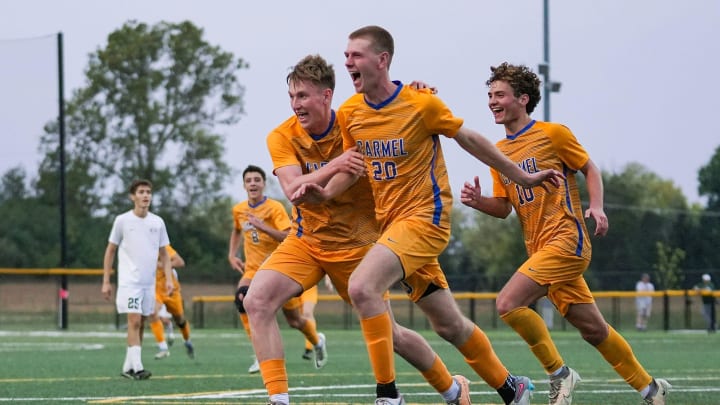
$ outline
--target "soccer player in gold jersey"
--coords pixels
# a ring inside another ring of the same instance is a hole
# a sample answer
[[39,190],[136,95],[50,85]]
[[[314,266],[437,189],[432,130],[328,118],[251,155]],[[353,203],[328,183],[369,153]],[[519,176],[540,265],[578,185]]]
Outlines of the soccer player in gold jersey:
[[[527,173],[550,167],[565,173],[565,181],[556,189],[528,188],[492,169],[493,187],[492,197],[482,196],[478,178],[474,178],[474,184],[465,183],[460,199],[464,204],[496,217],[506,218],[514,208],[521,223],[529,259],[517,270],[498,295],[497,308],[501,318],[523,338],[550,377],[549,404],[571,404],[574,387],[580,379],[578,373],[565,365],[541,317],[527,306],[546,295],[565,318],[578,329],[582,337],[599,351],[605,359],[628,384],[641,393],[645,404],[664,404],[670,385],[664,379],[653,379],[639,363],[627,341],[607,323],[598,308],[583,276],[591,258],[591,244],[584,218],[592,218],[596,224],[594,236],[604,236],[608,230],[608,220],[603,208],[603,186],[601,172],[569,129],[561,124],[533,120],[530,115],[540,100],[540,79],[526,66],[504,63],[491,69],[491,77],[487,80],[489,105],[496,123],[504,125],[507,136],[496,144],[498,148]],[[583,214],[575,174],[579,170],[586,178],[590,206]]]
[[[275,314],[284,300],[315,284],[327,273],[339,294],[347,303],[351,302],[347,292],[350,276],[377,238],[378,232],[370,186],[367,178],[362,178],[345,193],[337,198],[318,204],[300,204],[293,207],[293,228],[288,236],[261,267],[245,300],[254,334],[253,343],[259,360],[264,383],[273,404],[289,404],[288,381],[280,336]],[[362,156],[355,151],[343,152],[341,133],[331,106],[335,82],[334,71],[321,56],[309,56],[299,61],[287,77],[291,106],[295,114],[268,134],[267,143],[273,160],[274,170],[286,195],[291,196],[305,181],[323,184],[338,172],[358,174],[365,171]],[[452,376],[438,356],[420,335],[393,322],[393,332],[397,352],[416,368],[449,404],[470,405],[468,380],[461,376]],[[429,282],[416,276],[407,284],[426,287]],[[383,302],[390,312],[388,301]]]
[[[242,275],[235,296],[235,303],[245,330],[251,341],[253,333],[244,305],[244,299],[260,266],[286,237],[290,228],[290,219],[284,206],[278,201],[268,198],[264,193],[266,182],[266,175],[263,169],[254,165],[249,165],[243,172],[243,185],[249,198],[233,206],[232,213],[234,226],[230,236],[228,258],[232,267]],[[283,302],[283,312],[289,325],[303,333],[316,353],[315,367],[319,368],[324,366],[326,362],[324,334],[317,332],[315,320],[303,316],[303,297],[294,297]],[[260,370],[256,357],[248,369],[248,373],[256,373]],[[245,261],[236,255],[242,244]]]
[[[393,347],[394,340],[392,315],[382,300],[384,292],[398,281],[402,281],[439,335],[454,345],[464,356],[469,365],[490,385],[497,389],[506,403],[527,403],[529,395],[526,378],[516,381],[507,371],[495,354],[487,336],[458,310],[437,259],[449,242],[452,196],[438,133],[453,138],[464,148],[484,162],[498,168],[526,186],[538,185],[546,181],[558,183],[562,175],[554,170],[526,174],[478,133],[463,127],[463,120],[454,116],[441,100],[431,92],[418,91],[389,79],[389,68],[394,51],[394,41],[389,32],[378,26],[368,26],[350,33],[345,64],[357,93],[338,108],[337,119],[343,134],[344,149],[357,149],[363,156],[372,191],[381,236],[352,274],[349,285],[349,295],[360,316],[361,326],[377,385],[377,404],[397,405],[405,403],[396,386]],[[341,195],[358,178],[340,172],[324,185],[308,183],[301,186],[291,198],[292,203],[329,200]],[[417,276],[432,282],[417,286],[410,281]],[[517,381],[523,398],[514,397]]]
[[190,337],[190,324],[185,317],[181,287],[176,273],[176,269],[185,267],[185,262],[181,255],[170,245],[166,245],[166,249],[170,258],[170,262],[172,267],[172,279],[173,289],[171,294],[168,294],[166,287],[166,277],[159,261],[156,273],[156,295],[155,312],[149,318],[149,324],[158,344],[159,350],[154,357],[156,359],[162,359],[170,356],[168,344],[165,339],[165,334],[163,322],[158,314],[164,304],[169,315],[170,314],[180,330],[184,340],[184,345],[189,358],[194,359],[195,353]]

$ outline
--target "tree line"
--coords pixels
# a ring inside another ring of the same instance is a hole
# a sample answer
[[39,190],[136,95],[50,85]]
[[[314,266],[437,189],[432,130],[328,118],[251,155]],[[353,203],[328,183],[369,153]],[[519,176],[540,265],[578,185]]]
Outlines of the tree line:
[[[183,274],[184,281],[229,282],[237,277],[227,264],[227,240],[231,228],[230,211],[234,201],[222,191],[231,178],[231,168],[223,159],[224,139],[219,130],[238,121],[244,112],[244,89],[236,75],[250,64],[204,40],[202,30],[189,22],[148,24],[130,21],[109,35],[106,46],[91,54],[85,71],[86,85],[74,91],[66,109],[67,143],[65,147],[67,268],[99,268],[114,215],[129,209],[126,186],[135,178],[148,178],[155,184],[154,210],[165,219],[174,245],[184,256],[192,270]],[[682,288],[692,286],[701,272],[718,271],[720,256],[720,145],[709,162],[698,171],[699,193],[707,198],[707,206],[690,205],[678,187],[636,163],[627,164],[619,173],[604,172],[606,209],[611,225],[609,236],[593,239],[594,257],[586,276],[593,289],[631,289],[642,272],[651,273],[658,288]],[[3,173],[0,183],[0,267],[35,268],[58,266],[60,256],[59,185],[59,126],[55,120],[47,122],[39,145],[43,158],[35,174],[18,167]],[[440,260],[454,290],[496,291],[526,257],[520,226],[514,216],[502,221],[457,205],[454,210],[452,240]]]

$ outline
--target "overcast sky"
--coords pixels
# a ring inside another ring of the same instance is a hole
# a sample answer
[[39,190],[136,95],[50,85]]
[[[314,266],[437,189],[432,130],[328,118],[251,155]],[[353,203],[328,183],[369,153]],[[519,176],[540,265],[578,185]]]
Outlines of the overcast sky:
[[[490,66],[506,61],[536,67],[543,58],[543,1],[502,1],[372,0],[360,2],[330,1],[221,1],[135,0],[113,1],[87,0],[17,0],[0,2],[0,173],[20,164],[34,177],[40,157],[37,148],[44,123],[57,117],[57,69],[56,32],[64,32],[65,94],[69,100],[73,91],[85,85],[84,73],[90,53],[105,46],[108,34],[132,18],[150,24],[188,20],[204,29],[206,41],[247,60],[251,69],[241,71],[238,78],[246,87],[245,114],[238,124],[225,130],[228,163],[239,172],[249,163],[272,169],[265,143],[266,134],[291,114],[285,80],[288,69],[305,55],[318,53],[335,65],[337,80],[334,104],[337,108],[354,91],[343,64],[348,32],[369,24],[385,26],[394,36],[396,49],[390,76],[405,82],[419,78],[440,88],[440,96],[465,123],[495,141],[504,136],[503,127],[494,124],[487,106],[487,81]],[[604,0],[550,0],[550,60],[552,79],[562,82],[561,92],[551,95],[551,120],[564,123],[572,130],[601,169],[618,173],[628,162],[638,162],[665,179],[672,180],[692,202],[702,202],[697,193],[697,170],[708,163],[720,141],[720,133],[708,128],[715,116],[720,85],[717,72],[720,62],[720,0]],[[463,182],[478,174],[487,193],[491,187],[488,168],[465,153],[453,140],[442,140],[454,193],[457,197]],[[246,197],[237,179],[227,191],[237,199]],[[544,119],[542,102],[533,118]]]

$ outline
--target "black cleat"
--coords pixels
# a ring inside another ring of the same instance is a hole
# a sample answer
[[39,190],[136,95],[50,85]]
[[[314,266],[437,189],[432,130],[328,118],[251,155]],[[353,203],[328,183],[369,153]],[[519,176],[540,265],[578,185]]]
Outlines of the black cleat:
[[190,359],[195,359],[194,348],[191,342],[190,341],[186,341],[184,344],[186,349],[187,354]]
[[313,350],[311,349],[305,349],[303,354],[302,355],[302,359],[307,360],[312,360],[313,358]]
[[136,371],[133,375],[133,378],[136,380],[144,380],[149,379],[152,374],[150,371],[146,370],[141,370],[137,372]]

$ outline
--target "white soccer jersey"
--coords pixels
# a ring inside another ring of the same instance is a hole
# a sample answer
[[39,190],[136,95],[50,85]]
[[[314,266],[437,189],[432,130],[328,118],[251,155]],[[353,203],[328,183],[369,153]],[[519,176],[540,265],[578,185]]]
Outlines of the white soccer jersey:
[[132,210],[116,216],[109,238],[109,242],[118,245],[118,286],[125,286],[154,287],[155,283],[159,249],[169,244],[169,239],[164,222],[160,217],[150,212],[143,218],[136,216]]

